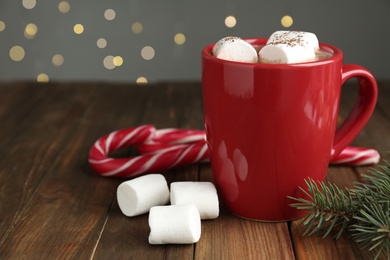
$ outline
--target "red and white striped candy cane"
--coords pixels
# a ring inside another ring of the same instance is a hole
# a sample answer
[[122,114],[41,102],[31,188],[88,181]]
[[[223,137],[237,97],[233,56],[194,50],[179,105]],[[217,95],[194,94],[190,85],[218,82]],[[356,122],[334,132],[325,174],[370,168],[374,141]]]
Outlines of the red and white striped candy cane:
[[[93,169],[103,176],[120,177],[132,177],[147,173],[158,172],[175,167],[186,165],[202,161],[208,159],[207,145],[205,139],[203,131],[193,130],[167,129],[161,130],[157,130],[151,125],[144,125],[137,127],[115,131],[97,140],[89,152],[89,163]],[[109,153],[124,147],[134,145],[137,147],[141,155],[128,158],[108,158]]]
[[[165,129],[157,130],[151,125],[144,125],[137,127],[115,131],[97,140],[91,149],[89,155],[89,163],[93,169],[103,176],[120,177],[132,177],[144,174],[163,171],[171,168],[208,160],[209,156],[207,148],[205,132],[201,130]],[[333,160],[329,163],[353,166],[370,165],[378,163],[380,157],[378,152],[373,149],[358,147],[347,147]],[[109,158],[109,153],[124,147],[135,145],[141,155],[128,158]]]
[[380,158],[378,151],[371,149],[360,147],[346,147],[335,159],[330,162],[332,164],[339,164],[343,165],[354,166],[373,165],[379,162]]

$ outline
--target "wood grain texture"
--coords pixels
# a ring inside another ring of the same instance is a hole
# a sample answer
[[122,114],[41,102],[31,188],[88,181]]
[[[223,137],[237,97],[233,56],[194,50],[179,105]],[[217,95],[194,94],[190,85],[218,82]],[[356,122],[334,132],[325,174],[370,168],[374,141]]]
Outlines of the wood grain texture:
[[[274,223],[267,223],[248,220],[235,216],[226,210],[220,201],[220,215],[217,221],[214,220],[202,221],[202,239],[196,244],[195,259],[294,259],[294,254],[288,228],[288,223],[284,222]],[[201,172],[200,181],[213,181],[211,168],[209,164],[200,165]]]
[[[116,188],[124,179],[103,178],[89,167],[87,159],[89,149],[98,138],[115,130],[145,124],[152,124],[159,128],[171,128],[204,129],[200,82],[165,82],[143,86],[124,84],[98,83],[55,83],[41,84],[26,82],[10,83],[0,83],[0,259],[208,259],[372,259],[373,253],[361,249],[346,236],[336,241],[330,238],[302,237],[298,229],[293,229],[297,222],[265,223],[242,219],[230,214],[220,202],[220,216],[215,220],[202,221],[202,235],[199,243],[188,245],[149,245],[148,240],[149,231],[148,214],[130,218],[121,213],[116,200]],[[389,159],[390,141],[390,83],[380,81],[380,94],[375,112],[368,124],[355,140],[354,145],[377,148],[383,157]],[[162,173],[170,184],[175,181],[213,181],[211,168],[208,162],[174,169]],[[328,169],[327,179],[341,187],[352,187],[354,181],[361,180],[361,175],[368,167],[347,167],[333,166]],[[355,88],[344,89],[345,95],[340,110],[340,114],[348,114]],[[123,151],[127,154],[134,151]]]

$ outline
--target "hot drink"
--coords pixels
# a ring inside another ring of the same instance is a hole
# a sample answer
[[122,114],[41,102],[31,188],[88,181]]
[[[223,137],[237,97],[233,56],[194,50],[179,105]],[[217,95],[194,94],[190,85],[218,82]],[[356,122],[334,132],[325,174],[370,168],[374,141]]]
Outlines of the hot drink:
[[[305,197],[304,193],[298,187],[305,187],[305,180],[324,181],[329,162],[339,154],[356,136],[367,122],[374,108],[377,96],[377,88],[375,78],[367,70],[358,65],[350,64],[343,64],[343,55],[340,49],[325,43],[319,43],[313,34],[299,32],[289,33],[281,32],[271,40],[264,38],[242,40],[236,37],[231,37],[205,47],[202,52],[202,89],[206,135],[209,154],[215,182],[221,199],[227,208],[236,215],[249,219],[268,221],[284,221],[302,217],[306,213],[290,206],[293,201],[289,197]],[[349,78],[359,78],[359,90],[356,104],[343,124],[336,129],[341,87]],[[277,64],[257,63],[264,59]],[[323,62],[315,60],[327,58]]]

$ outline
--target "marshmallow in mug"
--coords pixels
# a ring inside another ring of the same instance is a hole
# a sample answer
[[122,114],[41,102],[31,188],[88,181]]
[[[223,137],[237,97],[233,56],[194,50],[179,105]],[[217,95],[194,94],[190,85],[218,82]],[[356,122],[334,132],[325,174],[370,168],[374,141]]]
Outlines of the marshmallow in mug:
[[319,43],[317,38],[315,34],[309,32],[295,31],[277,31],[272,34],[269,38],[265,46],[260,50],[259,55],[260,62],[263,63],[285,64],[298,63],[314,61],[316,52],[319,48]]
[[259,61],[261,63],[287,64],[314,61],[316,52],[319,48],[319,43],[315,34],[309,32],[295,31],[275,31],[269,38],[265,46],[257,53],[254,47],[249,43],[241,38],[232,36],[223,38],[216,43],[213,49],[213,55],[218,58],[226,60],[255,63]]
[[244,40],[239,37],[230,36],[220,39],[214,46],[212,52],[215,57],[226,60],[241,62],[258,63],[258,55],[256,50],[251,44]]

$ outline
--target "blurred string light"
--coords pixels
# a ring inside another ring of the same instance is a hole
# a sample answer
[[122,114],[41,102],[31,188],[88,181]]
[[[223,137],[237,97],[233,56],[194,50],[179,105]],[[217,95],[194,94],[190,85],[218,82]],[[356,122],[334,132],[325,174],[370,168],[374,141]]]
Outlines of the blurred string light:
[[61,1],[58,5],[58,10],[62,13],[68,13],[70,10],[70,4],[66,1]]
[[23,7],[27,9],[33,9],[36,5],[36,0],[23,0],[22,3]]
[[181,33],[177,33],[174,37],[174,42],[178,45],[183,45],[185,43],[186,39],[185,35]]
[[155,54],[155,49],[154,51],[153,47],[150,46],[146,46],[142,48],[141,53],[141,57],[145,60],[152,60],[154,58]]
[[4,31],[6,27],[5,23],[2,21],[0,21],[0,32]]
[[116,15],[115,11],[112,9],[108,9],[104,12],[104,16],[106,20],[110,21],[115,19]]
[[107,42],[106,39],[102,38],[99,38],[96,43],[98,47],[98,48],[102,49],[106,47],[107,46]]
[[233,16],[227,16],[225,19],[225,24],[228,28],[232,28],[236,26],[237,21],[235,17]]
[[[124,61],[121,56],[108,55],[104,58],[103,63],[105,68],[110,70],[123,65]],[[14,46],[10,49],[9,54],[10,58],[14,61],[22,61],[25,57],[25,50],[20,46]],[[33,23],[28,23],[24,30],[24,34],[27,39],[32,39],[37,36],[38,30],[37,25]],[[141,50],[141,57],[145,60],[152,60],[156,55],[154,48],[150,46],[144,46]],[[58,11],[64,14],[70,12],[70,7],[69,0],[61,0],[58,5]],[[235,27],[237,24],[237,19],[233,14],[225,17],[224,23],[226,27],[231,28]],[[136,21],[131,24],[131,31],[135,34],[141,34],[144,30],[143,23]],[[287,28],[293,25],[293,19],[290,15],[286,15],[281,18],[280,22],[283,27]],[[186,43],[186,36],[182,33],[176,33],[173,40],[176,45],[182,45]],[[113,21],[116,17],[116,13],[114,9],[106,9],[104,12],[104,18],[108,21]],[[56,66],[61,66],[64,62],[64,57],[60,54],[55,54],[52,58],[52,64]],[[22,4],[25,9],[31,9],[36,8],[37,0],[22,0]],[[80,34],[84,33],[84,26],[81,24],[75,24],[72,31],[76,34]],[[97,47],[101,49],[106,48],[107,44],[107,40],[104,38],[99,38],[96,42]],[[141,75],[136,81],[138,84],[147,83],[147,79]],[[0,21],[0,32],[4,31],[6,27],[5,21]],[[48,75],[42,72],[41,80],[47,78],[48,81]],[[39,76],[37,78],[38,81]]]
[[123,58],[120,56],[115,56],[113,59],[113,64],[117,67],[121,66],[123,63]]
[[43,73],[42,73],[38,75],[37,78],[37,82],[44,83],[49,82],[49,76],[47,74]]
[[64,59],[62,55],[60,54],[56,54],[52,57],[52,61],[53,65],[58,66],[59,66],[63,65],[64,61]]
[[134,22],[131,27],[131,29],[133,33],[138,34],[142,33],[143,29],[143,25],[139,22]]
[[109,55],[105,57],[103,61],[103,64],[106,69],[111,70],[122,65],[124,61],[122,57],[121,56],[117,56]]
[[23,60],[24,56],[25,56],[25,52],[23,47],[17,45],[15,46],[14,46],[10,49],[9,54],[10,58],[14,61],[19,61]]
[[30,24],[27,24],[25,28],[24,33],[25,38],[29,39],[33,39],[36,35],[38,31],[38,27],[33,23],[28,23]]
[[105,57],[103,61],[103,64],[105,68],[111,70],[115,68],[115,65],[113,61],[114,60],[114,56],[110,55],[109,55]]
[[148,82],[146,78],[142,76],[140,78],[139,76],[136,80],[136,83],[139,84],[147,84]]
[[74,33],[78,34],[82,34],[84,31],[84,26],[81,24],[76,24],[73,29]]
[[281,18],[281,23],[283,27],[287,28],[292,26],[293,22],[293,18],[289,15],[286,15]]

